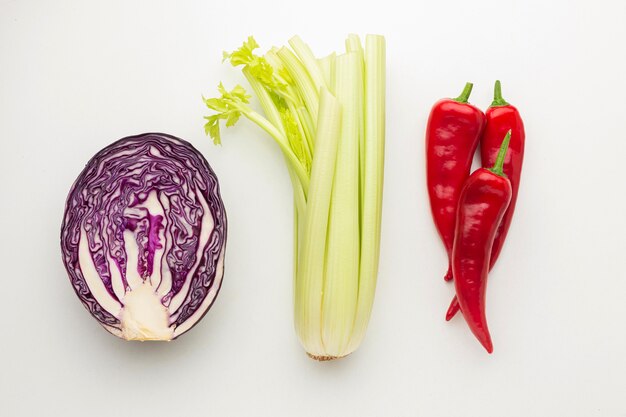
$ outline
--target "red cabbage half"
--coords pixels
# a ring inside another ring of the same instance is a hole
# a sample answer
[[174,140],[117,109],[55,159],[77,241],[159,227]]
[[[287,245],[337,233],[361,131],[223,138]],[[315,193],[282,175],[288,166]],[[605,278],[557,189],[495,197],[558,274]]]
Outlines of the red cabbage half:
[[217,178],[204,157],[188,142],[169,135],[150,133],[121,139],[100,151],[90,160],[71,188],[66,205],[61,234],[62,256],[72,285],[80,300],[92,315],[109,332],[127,340],[172,340],[193,327],[206,313],[216,298],[222,282],[227,223]]

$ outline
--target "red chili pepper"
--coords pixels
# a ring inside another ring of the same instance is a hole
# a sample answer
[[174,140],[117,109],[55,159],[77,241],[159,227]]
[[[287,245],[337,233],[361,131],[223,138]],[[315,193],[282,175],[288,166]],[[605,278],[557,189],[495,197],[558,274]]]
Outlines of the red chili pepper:
[[458,197],[465,181],[469,177],[472,160],[480,137],[485,125],[485,116],[482,111],[467,102],[473,86],[471,83],[466,83],[464,90],[457,99],[443,99],[434,104],[429,117],[426,134],[426,149],[427,183],[432,214],[437,229],[447,251],[449,263],[448,270],[444,278],[447,282],[452,279],[452,271],[450,265],[454,236],[454,229]]
[[[512,195],[511,202],[498,229],[493,245],[490,266],[491,270],[499,256],[510,226],[516,203],[523,161],[525,138],[525,134],[523,122],[517,109],[505,101],[502,96],[500,80],[495,82],[494,93],[494,99],[486,114],[486,127],[481,142],[481,159],[483,167],[491,167],[495,162],[499,151],[501,138],[511,129],[512,135],[503,169],[511,183],[512,189]],[[447,322],[458,312],[459,306],[457,300],[453,299],[446,314]]]
[[511,200],[512,191],[511,184],[503,171],[503,165],[511,135],[509,130],[502,142],[495,164],[491,169],[479,168],[468,178],[459,197],[452,259],[452,263],[456,293],[462,313],[472,332],[489,353],[493,352],[493,347],[487,324],[485,309],[486,286],[493,243],[499,226]]

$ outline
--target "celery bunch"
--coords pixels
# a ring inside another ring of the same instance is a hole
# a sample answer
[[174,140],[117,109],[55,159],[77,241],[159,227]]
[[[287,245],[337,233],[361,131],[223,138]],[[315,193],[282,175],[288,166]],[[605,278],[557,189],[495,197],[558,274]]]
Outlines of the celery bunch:
[[346,41],[346,53],[317,59],[308,46],[297,36],[288,41],[291,47],[272,48],[263,56],[254,53],[258,46],[252,36],[236,51],[224,54],[224,60],[240,67],[261,105],[264,115],[254,111],[249,104],[250,97],[240,85],[229,91],[219,84],[220,97],[204,99],[205,103],[214,113],[206,117],[205,131],[216,144],[220,143],[220,120],[228,127],[234,125],[242,115],[258,125],[272,137],[284,155],[294,189],[295,221],[294,261],[295,265],[295,326],[300,341],[309,355],[314,359],[325,360],[343,357],[354,351],[363,339],[372,309],[378,268],[383,180],[385,121],[385,42],[383,36],[367,35],[364,49],[357,35],[350,35]]

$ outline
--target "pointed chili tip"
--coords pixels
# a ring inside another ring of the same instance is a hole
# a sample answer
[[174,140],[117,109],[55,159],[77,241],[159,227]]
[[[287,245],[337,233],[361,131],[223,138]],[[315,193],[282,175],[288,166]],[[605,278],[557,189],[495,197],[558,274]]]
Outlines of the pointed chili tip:
[[469,82],[466,82],[465,86],[462,92],[457,98],[453,99],[453,100],[458,102],[461,103],[467,103],[473,88],[473,83]]
[[485,332],[479,335],[477,333],[476,336],[477,338],[481,344],[490,355],[493,351],[493,346],[491,338],[489,333],[486,329]]
[[509,105],[509,103],[504,100],[502,96],[501,88],[501,84],[500,80],[496,80],[494,87],[494,98],[490,106],[490,107],[505,106]]
[[449,281],[453,280],[453,275],[451,269],[449,268],[444,277],[444,281],[448,282]]
[[448,309],[446,313],[446,321],[450,321],[456,314],[460,309],[457,297],[455,296],[452,300]]
[[489,170],[497,175],[506,177],[503,171],[503,167],[510,141],[512,131],[513,130],[509,129],[505,136],[503,140],[495,162],[493,167]]

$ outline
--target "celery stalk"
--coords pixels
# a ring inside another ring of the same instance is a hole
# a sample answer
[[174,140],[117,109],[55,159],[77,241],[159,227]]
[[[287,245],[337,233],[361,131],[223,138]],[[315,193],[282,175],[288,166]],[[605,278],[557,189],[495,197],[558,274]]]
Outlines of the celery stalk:
[[281,137],[280,133],[276,127],[259,114],[253,111],[245,112],[245,116],[264,130],[274,138],[283,152],[290,166],[294,171],[302,188],[304,195],[306,196],[309,184],[309,178],[304,167],[301,165],[300,161],[294,153],[285,137]]
[[315,356],[327,356],[323,345],[321,328],[322,318],[322,299],[325,271],[326,241],[333,183],[339,138],[341,130],[341,111],[339,102],[325,89],[321,89],[316,145],[316,151],[311,172],[311,181],[304,223],[304,234],[307,238],[302,240],[298,262],[299,266],[295,287],[295,301],[294,306],[296,331],[301,342],[309,354]]
[[205,99],[206,105],[216,113],[206,117],[205,131],[213,138],[216,144],[220,143],[220,124],[223,120],[227,127],[234,125],[242,115],[258,125],[274,139],[284,155],[294,192],[294,311],[296,334],[309,356],[319,360],[335,359],[353,352],[363,339],[372,309],[378,265],[381,220],[385,129],[385,45],[383,36],[367,35],[364,49],[358,36],[350,35],[346,41],[346,53],[337,57],[334,53],[317,60],[308,46],[297,36],[288,41],[292,47],[273,48],[261,57],[253,52],[259,47],[252,36],[237,50],[224,53],[224,58],[234,66],[243,66],[243,72],[259,101],[265,117],[250,108],[246,91],[239,85],[229,92],[220,84],[221,97]]
[[243,67],[242,72],[251,86],[255,94],[261,105],[261,107],[268,120],[280,131],[281,135],[285,136],[285,131],[283,127],[279,111],[267,91],[259,81],[254,78],[248,67]]
[[[248,81],[260,102],[262,108],[269,121],[280,133],[283,137],[286,136],[280,113],[275,104],[272,100],[269,94],[258,81],[250,73],[249,68],[244,68],[242,72]],[[306,198],[303,187],[299,181],[298,176],[295,170],[291,165],[286,157],[287,161],[287,165],[294,192],[294,203],[296,211],[304,212],[306,205]]]
[[358,106],[358,74],[360,66],[357,53],[347,53],[336,57],[336,81],[335,89],[336,97],[343,106],[341,136],[338,147],[335,174],[332,191],[328,235],[328,248],[322,310],[323,320],[322,338],[328,355],[338,357],[344,356],[352,331],[357,304],[359,267],[359,189],[358,185],[359,167],[359,124],[361,116]]
[[385,41],[384,37],[377,35],[368,35],[366,39],[365,56],[365,166],[362,232],[365,237],[361,243],[360,273],[359,284],[358,305],[353,334],[349,350],[353,350],[357,348],[363,339],[370,317],[374,299],[378,269],[380,246],[383,186],[384,176],[385,112],[385,89],[386,82]]
[[290,114],[293,118],[297,128],[297,132],[299,137],[300,146],[304,151],[304,155],[306,162],[306,168],[310,171],[311,164],[313,151],[313,144],[311,139],[310,141],[310,134],[307,130],[308,128],[305,121],[301,118],[305,115],[299,110],[303,107],[297,108],[292,103],[288,103],[288,109]]
[[[301,106],[297,110],[298,117],[302,124],[302,126],[307,143],[307,144],[313,155],[314,152],[314,137],[316,129],[312,121],[308,112],[305,107]],[[321,108],[321,102],[320,105]]]
[[[315,126],[312,122],[310,111],[304,104],[300,94],[294,86],[295,82],[292,78],[287,69],[277,54],[278,50],[277,48],[273,48],[266,53],[265,57],[272,66],[277,69],[277,76],[281,81],[289,83],[285,88],[286,94],[289,97],[293,97],[296,99],[291,101],[297,108],[297,112],[300,119],[302,121],[308,143],[309,149],[313,150],[314,146],[314,142],[312,138],[315,136]],[[319,102],[314,101],[313,105]],[[306,82],[306,76],[304,82]]]
[[327,56],[317,60],[322,72],[323,76],[328,87],[330,92],[334,93],[334,88],[335,63],[336,53],[334,52]]
[[290,46],[292,47],[297,56],[302,62],[310,76],[315,88],[318,92],[323,88],[328,88],[328,84],[324,77],[318,62],[308,45],[302,41],[299,36],[294,36],[289,41]]
[[310,113],[313,120],[317,120],[318,115],[319,97],[318,98],[319,93],[314,84],[306,68],[300,60],[296,57],[292,51],[284,47],[278,50],[277,55],[281,60],[289,74],[293,80],[306,106]]
[[365,137],[364,133],[365,129],[365,114],[364,81],[364,53],[360,39],[356,34],[350,34],[346,40],[346,51],[357,54],[360,68],[357,75],[360,88],[358,90],[358,107],[361,112],[361,116],[359,120],[359,183],[360,213],[362,218],[363,206],[363,193],[365,169]]

